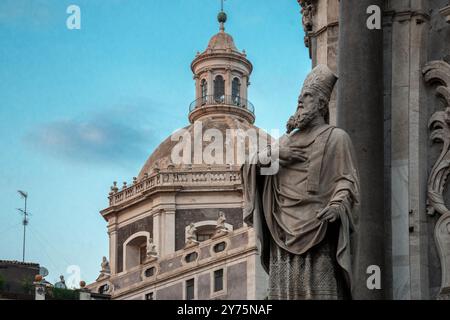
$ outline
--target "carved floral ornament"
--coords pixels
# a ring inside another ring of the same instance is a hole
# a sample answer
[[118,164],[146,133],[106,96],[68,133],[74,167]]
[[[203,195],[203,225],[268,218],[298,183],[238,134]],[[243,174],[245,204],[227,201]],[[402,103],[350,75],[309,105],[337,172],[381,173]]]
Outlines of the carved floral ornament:
[[436,95],[444,101],[445,106],[445,110],[435,112],[430,119],[429,123],[430,135],[430,139],[435,143],[440,142],[444,144],[440,155],[432,169],[428,182],[428,196],[427,211],[429,215],[433,215],[437,212],[442,215],[446,214],[450,214],[450,210],[446,206],[443,196],[443,193],[447,178],[450,173],[450,65],[443,61],[432,61],[426,65],[423,71],[425,80],[429,85],[438,84],[436,91]]
[[450,299],[450,211],[447,207],[443,195],[447,180],[450,173],[450,65],[444,61],[431,61],[424,67],[423,71],[425,82],[431,85],[437,85],[436,90],[436,94],[444,103],[444,110],[437,111],[431,117],[429,122],[430,138],[433,143],[443,143],[441,152],[432,169],[428,179],[427,198],[427,214],[432,215],[438,213],[441,215],[436,224],[434,234],[435,239],[441,264],[442,276],[441,290],[438,299]]

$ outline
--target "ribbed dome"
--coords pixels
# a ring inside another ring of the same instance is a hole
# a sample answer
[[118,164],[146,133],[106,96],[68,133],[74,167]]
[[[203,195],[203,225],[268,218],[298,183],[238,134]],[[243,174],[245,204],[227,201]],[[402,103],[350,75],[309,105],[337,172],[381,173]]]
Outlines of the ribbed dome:
[[220,32],[213,36],[210,41],[208,45],[208,49],[217,50],[225,50],[230,49],[236,51],[237,51],[237,49],[234,42],[233,37],[227,33],[223,31],[220,31]]
[[[225,152],[229,147],[226,143],[226,135],[228,129],[239,129],[246,131],[250,129],[255,129],[258,133],[260,129],[246,122],[234,117],[225,115],[215,116],[205,118],[202,122],[203,131],[202,135],[209,129],[217,129],[222,133],[223,139],[223,152],[224,166],[226,165],[225,160]],[[172,163],[171,158],[172,150],[178,143],[178,141],[172,141],[171,137],[169,137],[159,145],[148,159],[139,174],[139,180],[143,177],[145,173],[150,175],[155,168],[164,169],[168,167]],[[194,126],[193,124],[185,128],[191,135],[193,141],[194,138]],[[212,143],[204,140],[203,145],[203,149]],[[174,165],[175,168],[188,167],[184,165]],[[232,147],[235,151],[236,156],[236,143],[232,143]],[[206,164],[201,164],[199,165],[193,164],[193,167],[206,166]],[[194,159],[193,154],[194,144],[192,140],[192,159]],[[245,147],[247,156],[248,154],[248,147],[247,143]],[[202,140],[199,137],[194,139]],[[217,167],[217,165],[213,165],[213,167]]]

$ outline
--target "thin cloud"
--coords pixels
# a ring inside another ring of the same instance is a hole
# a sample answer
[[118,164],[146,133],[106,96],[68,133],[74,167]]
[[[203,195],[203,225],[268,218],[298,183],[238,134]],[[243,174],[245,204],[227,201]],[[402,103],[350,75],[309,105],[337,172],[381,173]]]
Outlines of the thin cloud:
[[[165,120],[151,119],[141,108],[123,107],[108,110],[85,119],[63,119],[39,125],[30,131],[24,138],[25,144],[34,149],[65,161],[107,165],[112,164],[121,164],[139,161],[143,161],[149,154],[149,148],[156,146],[160,140],[160,136],[158,132]],[[159,122],[153,126],[152,126],[152,122]]]
[[26,25],[37,26],[48,23],[55,18],[54,12],[51,12],[51,0],[2,0],[0,3],[0,25]]

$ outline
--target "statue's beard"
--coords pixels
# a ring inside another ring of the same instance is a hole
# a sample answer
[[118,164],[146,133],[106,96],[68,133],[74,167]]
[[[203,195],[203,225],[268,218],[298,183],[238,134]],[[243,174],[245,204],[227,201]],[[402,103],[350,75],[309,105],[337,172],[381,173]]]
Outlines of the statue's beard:
[[295,124],[295,128],[302,130],[307,129],[311,124],[313,120],[319,116],[319,112],[317,111],[313,112],[305,112],[297,115],[296,117]]

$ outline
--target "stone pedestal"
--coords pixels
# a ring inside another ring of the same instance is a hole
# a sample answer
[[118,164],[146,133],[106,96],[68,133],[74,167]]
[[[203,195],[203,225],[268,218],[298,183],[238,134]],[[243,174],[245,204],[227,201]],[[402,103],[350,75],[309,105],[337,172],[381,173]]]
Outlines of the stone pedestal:
[[81,289],[79,292],[79,300],[91,300],[91,294],[89,290],[85,289]]
[[45,299],[46,293],[46,288],[45,284],[41,283],[34,283],[35,287],[35,300],[47,300]]

